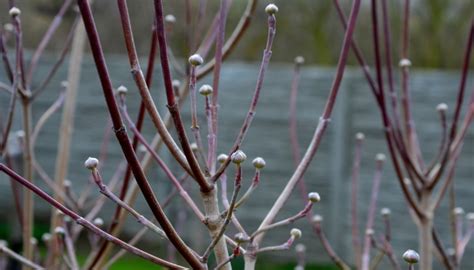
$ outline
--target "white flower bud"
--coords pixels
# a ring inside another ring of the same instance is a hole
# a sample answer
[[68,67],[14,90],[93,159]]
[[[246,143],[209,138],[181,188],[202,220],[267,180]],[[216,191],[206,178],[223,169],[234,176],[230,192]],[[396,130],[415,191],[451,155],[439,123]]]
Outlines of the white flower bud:
[[381,211],[381,215],[385,217],[390,216],[391,214],[391,210],[388,208],[382,208]]
[[38,244],[38,240],[34,237],[33,237],[29,239],[31,240],[30,241],[31,245],[37,246],[36,245]]
[[231,161],[236,164],[240,164],[244,162],[245,161],[247,157],[245,153],[243,151],[239,150],[238,150],[232,154],[231,157]]
[[357,138],[355,139],[360,141],[365,139],[365,135],[361,132],[357,132],[355,137]]
[[466,217],[469,222],[474,223],[474,213],[472,212],[468,213],[467,213]]
[[235,233],[234,240],[238,243],[244,243],[248,241],[249,239],[246,237],[245,236],[243,233],[237,233],[236,235]]
[[304,57],[300,56],[296,56],[294,60],[295,64],[300,65],[304,64],[305,60]]
[[404,178],[403,181],[405,185],[410,186],[411,186],[411,180],[408,178]]
[[51,240],[51,234],[49,233],[44,233],[41,238],[43,242],[47,242]]
[[319,193],[315,192],[310,192],[308,195],[309,202],[310,200],[313,203],[319,202],[321,199]]
[[453,211],[454,215],[460,216],[458,215],[464,215],[464,211],[463,208],[459,207],[457,207],[453,209]]
[[269,15],[273,15],[278,12],[278,7],[274,4],[268,4],[265,9],[265,12]]
[[454,248],[450,247],[446,249],[446,252],[448,256],[455,256],[455,254],[456,252]]
[[66,179],[64,181],[64,185],[66,188],[70,188],[72,184],[72,182],[70,180]]
[[17,130],[15,134],[17,138],[21,140],[24,139],[25,135],[25,132],[22,130]]
[[414,264],[418,262],[420,258],[418,253],[416,251],[412,250],[408,250],[403,254],[403,258],[407,263],[412,264]]
[[378,153],[376,156],[376,161],[381,162],[385,161],[386,157],[385,154],[381,153]]
[[54,231],[55,234],[64,235],[65,233],[65,231],[63,227],[58,226],[58,227],[55,228]]
[[5,240],[0,240],[0,248],[3,248],[8,246],[8,242]]
[[125,86],[121,85],[117,88],[117,92],[119,95],[123,95],[121,94],[126,95],[128,91],[128,90]]
[[317,223],[321,223],[323,221],[323,217],[320,215],[314,215],[312,218],[312,222]]
[[96,218],[93,220],[93,224],[98,227],[102,227],[104,224],[104,222],[102,218],[98,217],[99,218]]
[[204,61],[202,57],[198,54],[193,54],[195,55],[190,56],[188,60],[191,65],[196,66],[202,65]]
[[62,82],[61,80],[60,86],[64,88],[68,88],[69,84],[69,82],[65,80],[63,80]]
[[406,67],[410,67],[412,64],[410,60],[408,59],[401,59],[399,63],[399,66],[403,68]]
[[14,27],[13,24],[9,23],[5,23],[7,24],[4,24],[4,30],[8,32],[12,32],[14,31]]
[[181,82],[178,80],[173,80],[172,83],[173,88],[179,88],[181,86]]
[[170,23],[174,24],[176,21],[176,17],[174,15],[170,14],[166,15],[164,19],[166,23]]
[[199,93],[204,96],[208,96],[212,94],[213,93],[213,89],[212,86],[208,85],[209,84],[205,84],[201,86],[199,90]]
[[266,165],[266,163],[264,159],[260,157],[255,158],[252,162],[253,166],[257,169],[263,169]]
[[301,230],[297,229],[298,228],[293,228],[292,230],[291,228],[290,234],[293,238],[297,239],[301,238],[302,234]]
[[300,243],[295,246],[295,251],[298,253],[304,253],[306,250],[306,246],[303,244]]
[[12,7],[9,11],[9,15],[13,17],[18,16],[21,14],[21,10],[20,9],[16,7]]
[[91,157],[90,157],[84,162],[84,166],[88,169],[91,170],[95,170],[97,167],[99,163],[99,160],[95,158]]
[[148,151],[146,147],[147,146],[141,145],[138,147],[138,151],[142,153],[146,153]]
[[217,158],[217,160],[219,163],[223,163],[228,159],[228,155],[224,154],[220,154]]
[[367,236],[371,236],[375,234],[373,233],[375,233],[373,229],[367,229],[365,233]]
[[197,144],[196,143],[192,143],[191,142],[190,147],[192,151],[197,151],[199,149]]
[[448,105],[445,103],[441,103],[437,105],[436,110],[439,112],[446,112],[448,109]]
[[68,223],[72,221],[71,217],[68,216],[64,216],[63,221],[66,223]]

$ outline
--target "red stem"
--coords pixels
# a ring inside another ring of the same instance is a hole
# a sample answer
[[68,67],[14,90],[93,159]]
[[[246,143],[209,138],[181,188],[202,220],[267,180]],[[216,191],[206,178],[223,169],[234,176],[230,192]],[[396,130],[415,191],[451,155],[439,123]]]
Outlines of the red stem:
[[157,26],[156,30],[158,38],[161,63],[163,78],[166,92],[167,102],[167,106],[174,123],[181,146],[183,148],[183,152],[187,160],[195,178],[199,185],[202,192],[207,193],[213,190],[213,186],[209,184],[205,178],[196,158],[190,146],[181,117],[174,93],[172,83],[171,73],[169,63],[167,49],[167,45],[164,27],[163,8],[161,0],[154,0]]
[[[153,191],[134,151],[122,122],[118,107],[115,100],[112,85],[106,64],[93,16],[87,0],[78,0],[78,4],[81,12],[93,55],[107,105],[112,121],[115,133],[124,155],[132,169],[136,181],[148,205],[167,236],[188,263],[193,267],[197,269],[204,268],[197,258],[183,241],[174,229],[160,205]],[[163,25],[161,20],[161,29]]]

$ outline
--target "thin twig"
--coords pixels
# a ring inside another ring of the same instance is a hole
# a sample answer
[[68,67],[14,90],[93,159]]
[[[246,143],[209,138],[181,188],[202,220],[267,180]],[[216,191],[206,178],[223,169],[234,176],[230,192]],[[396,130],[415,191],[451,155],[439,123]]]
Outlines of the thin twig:
[[[344,39],[338,64],[336,73],[322,116],[304,156],[282,192],[261,224],[260,228],[269,225],[274,219],[289,197],[296,184],[304,174],[318,149],[323,135],[329,123],[330,119],[345,69],[350,47],[352,43],[352,35],[353,35],[360,7],[360,0],[355,0],[352,7],[347,30]],[[254,239],[257,244],[262,241],[264,234],[261,234]]]
[[230,151],[229,152],[229,156],[226,161],[222,164],[212,177],[210,182],[213,182],[220,177],[220,176],[226,169],[230,162],[230,155],[239,149],[246,135],[254,117],[256,112],[256,107],[258,103],[260,94],[263,84],[265,76],[269,63],[272,53],[271,49],[272,49],[273,42],[276,32],[276,18],[273,14],[268,16],[268,27],[267,42],[264,51],[257,79],[256,85],[250,106],[245,119]]
[[285,219],[274,223],[264,227],[262,227],[255,231],[250,237],[251,239],[256,237],[257,235],[275,228],[283,226],[294,223],[297,220],[307,216],[309,212],[310,212],[312,208],[314,203],[310,201],[309,200],[304,208],[304,209],[299,212],[295,215],[291,217]]
[[30,267],[34,269],[41,270],[46,269],[41,266],[29,260],[17,253],[10,249],[6,246],[6,242],[2,240],[0,240],[0,253],[3,253],[16,260],[26,266]]
[[344,270],[350,270],[351,268],[337,255],[327,239],[321,226],[321,222],[320,221],[318,222],[313,222],[312,225],[313,231],[316,233],[320,240],[325,250],[331,259],[336,265],[339,269]]
[[205,251],[202,257],[202,262],[206,262],[211,252],[218,243],[220,239],[224,234],[228,224],[230,223],[237,200],[237,197],[241,187],[242,174],[241,170],[242,170],[240,165],[238,165],[237,172],[235,180],[234,188],[229,208],[227,209],[227,213],[221,226],[221,227],[216,235],[212,240],[212,241]]
[[4,164],[0,163],[0,170],[11,177],[16,181],[28,189],[59,210],[66,215],[70,217],[77,223],[81,225],[107,241],[110,241],[131,253],[157,264],[174,269],[185,269],[185,267],[174,264],[154,256],[128,244],[125,242],[107,233],[96,226],[76,213],[72,211],[54,199],[46,193],[36,186],[29,181],[17,174],[12,170],[5,166]]
[[200,269],[203,267],[196,256],[195,256],[174,229],[160,205],[139,162],[123,125],[121,117],[114,97],[112,84],[108,72],[99,38],[90,6],[86,0],[78,0],[78,4],[81,12],[88,35],[96,66],[101,82],[104,95],[113,124],[116,135],[125,156],[132,169],[135,179],[143,194],[147,203],[158,221],[168,237],[185,259],[193,267]]
[[137,211],[121,200],[113,193],[109,189],[103,182],[100,174],[98,169],[94,169],[96,170],[92,170],[92,176],[101,193],[114,202],[129,212],[132,216],[136,218],[138,222],[147,227],[159,235],[163,238],[167,239],[166,235],[163,231],[144,216]]

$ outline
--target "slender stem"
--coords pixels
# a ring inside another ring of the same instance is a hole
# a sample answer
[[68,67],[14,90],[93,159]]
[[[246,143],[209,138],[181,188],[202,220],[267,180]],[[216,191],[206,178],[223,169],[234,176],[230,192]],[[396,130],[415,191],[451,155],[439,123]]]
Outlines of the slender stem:
[[173,156],[186,171],[191,174],[195,174],[195,171],[190,170],[185,158],[168,131],[162,119],[152,98],[139,63],[138,57],[135,46],[126,0],[117,0],[117,4],[119,9],[123,32],[128,54],[132,74],[140,94],[145,107],[150,116],[153,123],[158,132],[162,137],[165,143]]
[[[234,50],[248,28],[254,15],[256,9],[258,5],[258,0],[248,0],[246,8],[237,25],[229,38],[224,45],[222,49],[222,60],[226,59],[232,52]],[[216,63],[216,59],[212,59],[207,62],[204,66],[199,69],[197,76],[198,79],[203,77],[213,70]]]
[[191,94],[191,122],[191,129],[194,136],[195,142],[197,146],[197,153],[202,160],[202,166],[204,170],[204,175],[209,176],[210,175],[208,165],[206,164],[206,160],[203,153],[204,149],[201,137],[200,129],[197,114],[197,108],[196,73],[196,66],[191,65],[191,70],[189,78],[189,87]]
[[211,243],[207,248],[202,257],[202,261],[206,262],[209,256],[211,251],[212,251],[224,234],[227,227],[230,222],[233,215],[234,209],[237,201],[237,197],[239,192],[241,188],[241,166],[239,165],[237,169],[237,173],[235,181],[234,188],[229,207],[227,210],[227,213],[217,235],[213,238]]
[[78,4],[83,18],[99,76],[101,81],[102,87],[117,138],[121,146],[125,156],[132,169],[135,179],[143,194],[147,203],[152,211],[155,217],[168,237],[189,264],[197,269],[204,268],[197,258],[179,236],[175,230],[158,202],[134,151],[124,127],[122,121],[114,96],[112,84],[108,72],[99,38],[90,7],[86,0],[78,0]]
[[220,177],[230,163],[230,155],[239,149],[246,135],[255,115],[256,111],[256,107],[258,103],[265,76],[269,63],[272,53],[271,49],[272,49],[273,42],[276,32],[276,17],[273,15],[268,15],[268,30],[266,47],[265,47],[258,75],[253,97],[246,117],[241,127],[239,134],[238,134],[233,146],[229,152],[229,156],[212,177],[210,182],[213,182]]
[[[104,266],[104,269],[108,269],[114,263],[119,259],[126,254],[126,250],[120,250],[113,256],[112,256]],[[146,233],[149,229],[148,227],[143,227],[128,243],[131,245],[135,245]],[[177,189],[174,189],[163,202],[163,208],[166,209],[170,204],[173,198],[176,197],[177,191]],[[184,184],[184,182],[187,178],[188,177],[184,177],[179,183]]]
[[107,233],[99,228],[89,221],[85,219],[73,211],[69,209],[60,203],[36,186],[26,179],[17,174],[6,166],[0,162],[0,170],[11,177],[26,188],[33,192],[54,207],[61,211],[66,215],[72,218],[75,222],[89,230],[107,241],[109,241],[117,245],[131,253],[157,264],[174,269],[185,269],[184,267],[174,264],[154,256],[124,242],[121,240]]
[[34,127],[31,140],[32,147],[34,150],[38,136],[42,129],[44,125],[54,113],[56,113],[63,105],[65,98],[66,94],[64,93],[67,91],[61,91],[58,97],[50,106],[39,118]]
[[[355,0],[352,7],[347,30],[345,34],[335,78],[334,79],[324,111],[322,116],[304,156],[282,192],[261,224],[260,228],[269,225],[274,219],[287,200],[296,184],[304,174],[318,149],[323,135],[327,127],[335,102],[336,97],[343,77],[351,43],[360,7],[360,0]],[[264,234],[261,234],[255,238],[256,244],[260,243],[263,238]]]
[[368,214],[365,233],[365,238],[362,255],[362,259],[361,270],[368,270],[370,265],[371,236],[368,232],[373,229],[375,217],[376,206],[382,174],[383,160],[379,158],[376,162],[376,169],[373,182],[370,202],[369,205]]
[[320,240],[325,250],[330,257],[331,259],[336,265],[339,269],[344,270],[350,270],[351,268],[336,254],[334,250],[331,246],[325,235],[323,230],[322,229],[320,222],[314,222],[312,225],[313,231],[316,233]]
[[[294,163],[295,168],[296,168],[301,159],[301,155],[300,146],[298,138],[297,117],[297,105],[298,89],[300,78],[300,71],[302,63],[298,61],[300,61],[299,57],[295,58],[295,63],[293,77],[291,85],[290,97],[289,106],[289,130],[291,147]],[[304,179],[302,178],[298,183],[301,198],[305,201],[306,199],[306,195],[308,194]]]
[[[453,117],[449,133],[449,142],[448,144],[451,148],[456,137],[457,131],[457,127],[459,120],[464,97],[467,78],[469,69],[469,65],[473,46],[474,42],[474,20],[471,24],[470,31],[468,37],[467,44],[464,57],[464,61],[462,70],[460,83]],[[440,164],[441,164],[440,168],[436,174],[433,178],[429,186],[430,189],[434,188],[436,184],[439,180],[445,167],[444,165],[448,162],[450,152],[448,149],[445,154]]]
[[201,222],[204,222],[205,218],[199,208],[180,183],[166,164],[152,148],[142,135],[139,133],[138,129],[134,126],[132,121],[129,116],[126,109],[125,103],[122,102],[121,110],[124,117],[128,123],[130,128],[138,140],[145,146],[148,151],[153,157],[179,192],[179,194],[188,205]]
[[65,233],[63,238],[66,248],[69,259],[71,263],[71,269],[74,270],[79,270],[79,264],[77,260],[77,257],[76,252],[74,246],[74,244],[68,229],[67,226],[64,226],[64,233]]
[[30,267],[34,269],[41,270],[46,269],[41,266],[37,264],[30,260],[29,260],[17,253],[7,247],[5,241],[1,240],[0,241],[0,253],[3,253],[14,259],[24,265]]
[[132,216],[136,218],[138,222],[142,224],[143,226],[147,227],[162,237],[166,239],[166,235],[163,231],[144,216],[124,202],[118,198],[115,194],[111,192],[107,186],[103,183],[102,178],[98,170],[97,169],[92,171],[92,176],[101,193],[131,214]]
[[163,8],[161,0],[155,0],[155,11],[157,27],[156,30],[158,38],[161,63],[163,78],[165,86],[167,101],[167,106],[174,123],[180,143],[187,161],[194,177],[199,185],[202,192],[210,192],[214,187],[208,183],[200,168],[197,160],[193,153],[188,140],[175,97],[172,84],[172,81],[167,52],[167,44],[164,29]]
[[[80,23],[80,16],[78,16],[74,22],[67,36],[62,49],[59,55],[57,60],[39,85],[39,86],[32,90],[32,99],[35,100],[47,87],[56,74],[59,69],[63,63],[67,56],[67,54],[73,43],[75,38],[78,26]],[[71,59],[73,54],[75,53],[71,52]]]
[[10,82],[13,82],[13,77],[14,77],[11,64],[8,58],[8,54],[5,43],[5,38],[3,29],[1,30],[0,31],[0,52],[5,69],[6,75]]
[[[155,63],[155,58],[157,46],[157,37],[155,29],[156,25],[154,22],[152,29],[152,35],[150,49],[148,57],[148,62],[146,76],[146,82],[149,90],[151,86],[152,79]],[[121,216],[123,220],[126,216],[122,208],[117,205],[115,209],[114,214],[112,218],[111,224],[108,231],[113,235],[117,235],[121,229],[120,222]],[[120,200],[125,200],[129,186],[130,181],[132,173],[130,166],[127,165],[126,171],[123,177],[122,185],[119,196]],[[134,125],[138,131],[141,131],[143,125],[145,113],[145,106],[143,101],[141,101],[136,121]],[[108,242],[104,242],[101,246],[99,250],[96,255],[95,260],[100,260],[104,257],[107,257],[108,253],[110,252],[111,246]],[[139,141],[138,137],[135,135],[132,143],[133,149],[137,148]],[[127,200],[127,203],[131,205],[134,204],[132,202]],[[161,135],[157,134],[158,138]],[[136,191],[136,184],[135,189]]]
[[361,133],[357,137],[354,157],[352,173],[351,182],[351,221],[352,241],[354,256],[356,263],[356,267],[360,268],[362,264],[361,259],[361,249],[359,231],[357,204],[358,204],[358,194],[360,167],[363,138]]
[[[230,204],[227,195],[227,176],[225,173],[220,177],[219,181],[221,185],[221,201],[225,209],[229,209],[230,208]],[[236,213],[234,213],[231,218],[234,225],[240,233],[241,232],[244,236],[248,236],[248,234],[240,223],[235,214]],[[234,208],[235,210],[239,206],[239,202],[241,202],[243,197],[245,197],[245,193],[244,195],[236,204]]]
[[13,121],[16,104],[16,102],[18,94],[17,87],[18,81],[14,80],[12,87],[12,92],[8,108],[6,123],[2,130],[2,139],[0,143],[0,153],[4,155],[5,152]]
[[276,251],[280,251],[289,250],[293,244],[296,238],[294,236],[290,236],[290,238],[284,243],[280,245],[260,248],[256,251],[255,250],[255,254],[266,252]]
[[210,112],[211,126],[210,130],[211,132],[208,136],[208,140],[209,163],[211,167],[211,173],[215,173],[217,152],[218,121],[218,101],[219,93],[221,68],[223,60],[222,52],[224,43],[225,35],[225,28],[227,19],[227,15],[226,8],[228,4],[228,0],[220,0],[219,18],[217,28],[216,36],[215,55],[215,63],[213,77],[213,92],[211,100]]
[[235,254],[231,254],[227,260],[228,261],[224,261],[217,265],[214,269],[217,270],[222,269],[220,268],[231,262],[236,256]]
[[30,61],[30,64],[26,76],[26,80],[28,84],[31,84],[33,75],[36,69],[39,60],[49,42],[52,38],[54,34],[61,24],[63,18],[65,13],[67,12],[73,1],[71,0],[64,0],[63,4],[51,23],[45,34],[43,36]]
[[250,237],[251,239],[258,235],[262,233],[278,227],[284,226],[295,222],[297,220],[307,216],[311,210],[314,202],[308,201],[305,206],[304,209],[299,212],[295,215],[291,217],[285,219],[274,223],[264,227],[262,227],[255,231]]
[[244,194],[237,202],[235,206],[236,209],[240,207],[250,196],[257,187],[259,182],[260,174],[260,169],[256,169],[254,177],[251,184],[247,190]]

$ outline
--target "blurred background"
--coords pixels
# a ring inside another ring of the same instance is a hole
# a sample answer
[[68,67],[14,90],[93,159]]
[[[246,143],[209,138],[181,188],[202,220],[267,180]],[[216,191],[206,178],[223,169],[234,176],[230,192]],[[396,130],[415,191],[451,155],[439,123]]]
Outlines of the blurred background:
[[[303,66],[298,101],[298,133],[302,150],[306,148],[322,111],[334,74],[343,35],[342,28],[331,0],[306,1],[300,0],[274,0],[280,10],[277,16],[277,34],[274,44],[273,55],[255,120],[243,147],[250,160],[257,156],[265,157],[267,166],[263,173],[261,185],[252,198],[237,214],[250,232],[255,229],[294,170],[288,135],[288,104],[294,56],[303,55],[307,63]],[[350,178],[355,132],[364,132],[367,138],[361,168],[360,219],[364,225],[375,162],[373,157],[380,152],[387,153],[380,118],[369,87],[352,57],[349,62],[353,67],[347,69],[330,126],[319,151],[305,177],[308,189],[321,193],[322,201],[313,211],[324,216],[323,226],[336,250],[347,261],[351,262],[349,215]],[[436,153],[441,134],[436,109],[437,104],[444,102],[452,109],[455,103],[454,97],[458,86],[466,38],[474,10],[474,0],[412,0],[410,59],[415,67],[410,82],[413,98],[413,109],[424,157],[429,161]],[[266,16],[263,11],[269,1],[260,1],[248,31],[223,67],[219,143],[219,151],[227,152],[236,135],[244,117],[255,85],[256,76],[266,38]],[[81,165],[88,156],[98,156],[108,119],[92,57],[86,54],[83,66],[69,176],[73,184],[81,188],[85,185],[88,173]],[[116,3],[112,0],[96,0],[93,8],[114,85],[125,85],[135,90],[129,71]],[[392,208],[395,254],[401,254],[408,248],[417,249],[416,228],[410,219],[390,163],[386,163],[378,206]],[[22,16],[26,56],[30,56],[63,1],[59,0],[18,1]],[[197,1],[164,1],[166,13],[175,15],[177,22],[168,38],[174,54],[182,64],[193,51],[188,49],[186,41],[189,28],[194,35],[204,36],[205,32],[197,32],[194,22],[196,15],[186,24],[185,4],[197,5]],[[459,206],[464,207],[466,212],[474,211],[472,179],[474,175],[474,135],[471,128],[458,167],[456,186]],[[153,1],[128,1],[138,52],[145,57],[148,53],[153,12]],[[53,173],[60,116],[59,112],[46,123],[35,150],[38,159],[49,173]],[[184,220],[186,225],[178,228],[192,246],[204,246],[208,235],[190,213],[184,210],[177,199],[168,214],[177,222]],[[55,62],[76,15],[75,11],[69,11],[51,43],[32,84],[38,84]],[[18,238],[8,182],[4,176],[0,174],[0,238]],[[370,64],[373,56],[369,0],[364,0],[355,37]],[[308,251],[308,259],[314,267],[330,264],[329,260],[306,221],[302,220],[295,225],[303,230]],[[47,90],[34,105],[34,118],[38,118],[57,97],[61,81],[66,78],[66,63],[57,74]],[[389,2],[394,62],[399,58],[402,0]],[[103,173],[106,178],[110,178],[123,157],[116,142],[112,137]],[[275,263],[289,269],[294,268],[295,254],[293,250],[264,256],[260,263]],[[158,168],[154,167],[150,171],[159,198],[164,198],[172,189]],[[233,0],[227,25],[228,37],[245,9],[247,1]],[[449,247],[449,222],[447,205],[443,204],[435,224]],[[277,219],[295,215],[305,204],[297,190]],[[152,91],[161,112],[166,113],[160,69],[156,69]],[[36,236],[48,229],[48,208],[44,203],[38,202]],[[268,235],[265,245],[281,243],[287,239],[290,226],[276,230]],[[126,101],[133,118],[136,114],[139,102],[137,91],[130,91]],[[220,2],[208,0],[207,25],[211,22]],[[7,23],[8,0],[0,0],[0,23]],[[122,237],[126,239],[138,228],[135,221],[130,219],[126,232]],[[100,215],[107,221],[114,204],[108,203]],[[189,104],[185,103],[182,109],[186,125],[190,124]],[[251,163],[245,164],[246,186],[253,173]],[[474,251],[471,247],[466,254],[465,267],[472,267],[474,261],[468,259]],[[5,95],[0,95],[1,114],[10,99]],[[150,123],[143,133],[150,140],[155,133]],[[156,244],[158,238],[148,237],[145,243],[148,247]],[[139,200],[137,208],[149,215],[143,200]],[[347,13],[352,1],[339,0]],[[14,132],[22,127],[19,117],[15,123]],[[199,84],[212,82],[212,76],[207,76]],[[198,192],[195,185],[187,185],[192,192]],[[472,89],[473,81],[471,77],[467,89]],[[275,264],[271,264],[268,269],[277,269]],[[6,82],[2,70],[0,80]],[[92,194],[93,199],[100,196],[97,192]],[[400,80],[396,71],[397,88]],[[381,220],[377,217],[377,230]],[[11,39],[8,45],[13,52]],[[141,62],[145,69],[145,58]]]
[[[308,63],[329,66],[336,64],[342,34],[341,26],[331,0],[306,1],[302,0],[274,0],[281,10],[278,19],[278,36],[274,48],[273,61],[292,62],[295,55],[303,55]],[[413,64],[418,67],[437,68],[455,68],[459,67],[465,37],[474,8],[474,0],[412,0],[410,55]],[[22,20],[25,26],[24,31],[25,47],[34,48],[62,3],[62,0],[37,0],[33,1],[17,1],[23,13]],[[125,49],[123,43],[116,40],[121,39],[119,18],[115,0],[101,0],[94,3],[94,12],[105,50],[111,53],[124,53]],[[232,59],[243,61],[259,61],[266,37],[266,18],[257,14],[253,19],[252,26],[237,49],[232,55]],[[141,53],[146,53],[151,25],[153,18],[153,1],[132,1],[129,7],[138,48]],[[184,7],[187,0],[164,1],[166,13],[175,15],[178,22],[170,38],[171,46],[177,56],[185,56],[189,54],[184,40],[187,29],[186,16]],[[372,55],[370,16],[369,0],[364,0],[357,28],[356,38],[368,58]],[[394,56],[400,55],[397,49],[400,40],[402,7],[403,1],[388,1],[389,6],[394,46]],[[247,0],[234,0],[229,15],[227,29],[229,33],[237,23],[245,7]],[[62,42],[69,30],[76,14],[71,11],[67,15],[56,39],[50,47],[51,51],[61,48]],[[215,11],[218,10],[219,1],[208,1],[207,24],[212,21]],[[351,1],[340,0],[346,11],[350,8]],[[259,1],[259,12],[271,1]],[[8,21],[7,14],[2,12],[0,19],[3,23]],[[6,7],[8,0],[0,0],[1,7]],[[198,1],[189,1],[197,10]],[[190,24],[194,28],[193,21],[197,18],[195,13]],[[206,34],[193,31],[197,36]]]

